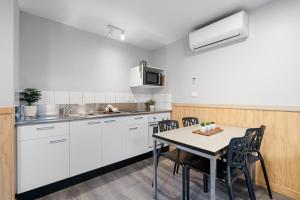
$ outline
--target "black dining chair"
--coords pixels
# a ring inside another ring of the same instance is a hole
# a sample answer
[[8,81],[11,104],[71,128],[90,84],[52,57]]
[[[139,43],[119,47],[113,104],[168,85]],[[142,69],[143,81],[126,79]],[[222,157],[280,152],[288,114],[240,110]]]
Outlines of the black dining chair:
[[[231,139],[227,151],[227,155],[226,160],[217,160],[217,179],[227,184],[228,190],[229,199],[232,200],[234,199],[232,184],[242,175],[244,175],[248,189],[248,192],[251,200],[255,200],[256,198],[250,173],[249,167],[247,161],[247,157],[251,141],[253,137],[254,133],[247,129],[246,133],[247,133],[244,137],[236,138]],[[210,174],[210,164],[209,160],[196,160],[198,161],[191,162],[184,165],[184,182],[186,199],[189,199],[189,183],[190,169],[192,169],[199,172],[204,173],[209,176]]]
[[269,181],[265,164],[264,159],[261,153],[260,154],[260,149],[266,127],[263,125],[261,125],[260,128],[254,129],[252,130],[256,133],[255,134],[251,141],[249,150],[247,158],[249,165],[255,167],[255,163],[258,161],[260,161],[264,177],[270,199],[272,199],[272,193]]
[[183,117],[182,120],[183,126],[186,127],[194,125],[199,124],[199,121],[197,117]]
[[[183,117],[182,120],[183,126],[186,127],[194,125],[199,124],[199,122],[198,118],[194,117]],[[179,170],[179,165],[175,164],[174,169],[175,170],[176,170],[177,175]],[[174,173],[173,174],[176,172],[174,170]]]
[[[183,116],[182,121],[184,127],[192,126],[200,123],[199,122],[199,121],[197,117],[184,117]],[[208,191],[208,180],[209,176],[207,174],[203,173],[203,190],[206,194]],[[179,169],[179,165],[176,164],[176,173],[178,173]],[[198,159],[206,159],[208,158],[204,158],[199,157],[196,159],[200,160]]]
[[[162,150],[164,146],[164,144],[160,144],[160,146],[158,150],[157,163],[157,165],[158,167],[159,159],[161,156],[166,158],[174,162],[173,175],[175,175],[175,172],[177,164],[179,165],[183,165],[186,161],[192,158],[193,154],[188,153],[184,151],[180,151],[179,149],[176,149],[164,152]],[[160,133],[161,132],[163,132],[179,128],[179,124],[178,121],[174,120],[163,120],[158,123]],[[153,187],[153,183],[152,181],[152,185]]]
[[[159,157],[160,155],[169,159],[173,161],[174,161],[173,175],[175,175],[175,172],[177,167],[177,163],[180,163],[180,158],[184,158],[182,157],[180,157],[180,150],[178,149],[173,149],[175,150],[164,152],[159,151]],[[179,124],[178,121],[174,120],[163,120],[158,123],[159,130],[160,132],[164,132],[170,130],[177,129],[179,128]],[[163,146],[162,144],[161,149]],[[178,165],[179,167],[179,164]]]

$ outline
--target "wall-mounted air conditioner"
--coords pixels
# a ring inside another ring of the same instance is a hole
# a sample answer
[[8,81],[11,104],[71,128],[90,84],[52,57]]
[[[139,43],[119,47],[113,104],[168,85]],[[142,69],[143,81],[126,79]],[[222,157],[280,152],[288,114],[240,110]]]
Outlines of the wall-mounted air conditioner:
[[230,42],[243,40],[248,37],[248,14],[244,11],[240,12],[213,23],[189,34],[189,44],[192,51],[199,51],[208,49],[214,47],[220,46]]

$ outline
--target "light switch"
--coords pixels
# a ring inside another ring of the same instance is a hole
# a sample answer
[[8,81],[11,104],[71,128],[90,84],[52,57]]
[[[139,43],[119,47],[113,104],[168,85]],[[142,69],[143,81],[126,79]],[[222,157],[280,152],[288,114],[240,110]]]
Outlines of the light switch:
[[197,78],[198,77],[194,76],[192,78],[192,84],[196,84],[197,82]]

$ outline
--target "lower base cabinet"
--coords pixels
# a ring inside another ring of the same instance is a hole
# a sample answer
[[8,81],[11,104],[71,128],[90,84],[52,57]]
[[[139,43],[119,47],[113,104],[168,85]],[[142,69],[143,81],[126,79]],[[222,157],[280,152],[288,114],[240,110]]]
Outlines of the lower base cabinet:
[[110,118],[107,118],[103,120],[102,132],[103,132],[102,137],[102,162],[104,166],[107,165],[118,162],[126,158],[126,156],[124,150],[124,143],[126,130],[125,121],[126,119],[123,117],[114,117]]
[[18,144],[18,193],[20,193],[46,185],[69,177],[69,135],[61,135],[57,136],[30,140],[24,141],[19,141]]
[[143,154],[149,151],[148,144],[148,124],[139,124],[135,125],[130,125],[127,129],[126,137],[125,142],[125,151],[127,155],[128,158]]
[[151,150],[148,147],[148,115],[137,115],[135,116],[113,117],[98,119],[92,119],[67,122],[49,123],[36,125],[20,126],[17,127],[17,192],[18,194],[77,175],[136,156],[143,154]]
[[73,176],[101,167],[101,150],[102,142],[101,144],[102,137],[101,132],[102,121],[97,119],[93,120],[74,121],[70,122],[70,176]]

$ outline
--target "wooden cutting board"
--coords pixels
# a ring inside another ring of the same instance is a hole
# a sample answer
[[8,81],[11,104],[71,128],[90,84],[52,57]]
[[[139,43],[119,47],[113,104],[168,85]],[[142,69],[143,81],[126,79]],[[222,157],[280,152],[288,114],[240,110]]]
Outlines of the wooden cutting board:
[[224,130],[219,127],[217,127],[214,129],[209,131],[203,132],[199,131],[201,130],[196,130],[191,133],[198,134],[208,136],[218,133],[223,131]]

